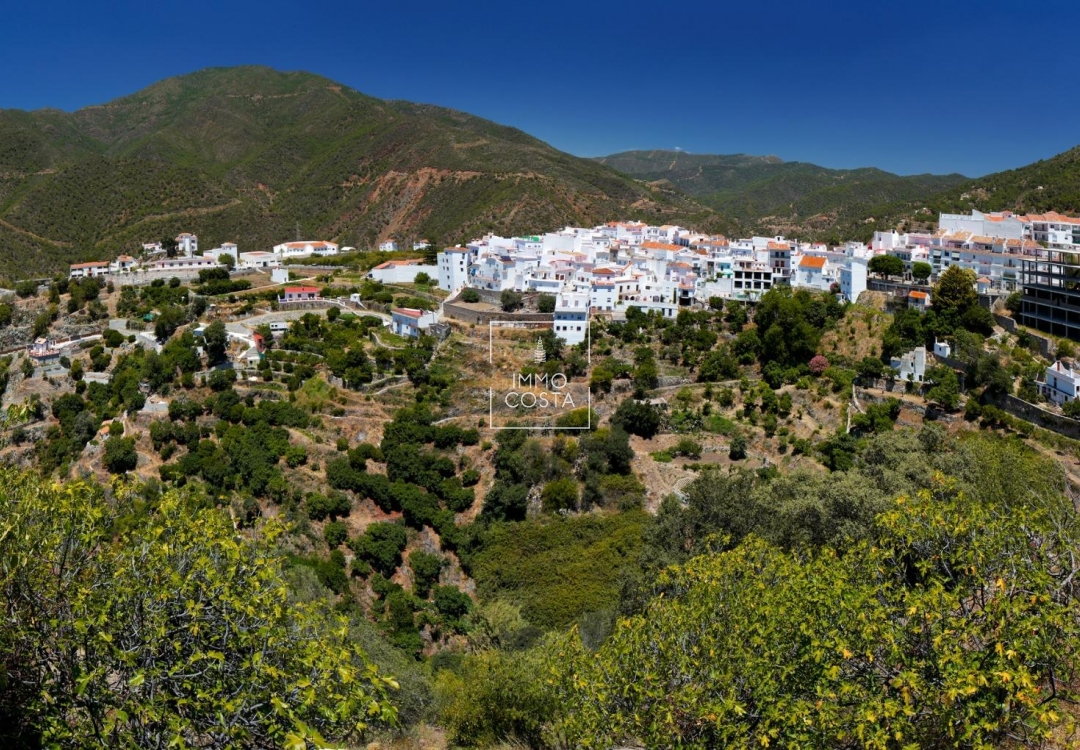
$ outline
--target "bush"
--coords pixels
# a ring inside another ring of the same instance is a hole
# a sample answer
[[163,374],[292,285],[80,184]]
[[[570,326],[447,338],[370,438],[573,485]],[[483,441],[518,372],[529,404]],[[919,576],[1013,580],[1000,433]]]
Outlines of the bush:
[[537,308],[539,313],[553,313],[555,309],[556,299],[554,295],[546,294],[540,294],[537,299]]
[[405,548],[407,540],[407,531],[400,523],[378,522],[368,526],[364,533],[350,541],[350,546],[359,557],[370,564],[376,571],[389,578],[402,561],[401,553]]
[[331,549],[335,549],[348,539],[348,530],[345,524],[339,521],[331,521],[326,524],[324,528],[324,538],[326,542]]
[[729,448],[729,458],[732,460],[742,460],[746,458],[747,445],[747,441],[745,437],[741,435],[736,435],[731,441]]
[[111,436],[105,441],[103,462],[106,469],[113,474],[122,474],[133,470],[137,467],[138,455],[136,451],[134,438],[124,438],[116,436]]
[[407,561],[413,574],[414,592],[419,597],[426,598],[431,588],[438,580],[441,571],[446,564],[446,560],[442,556],[419,550],[411,553]]
[[500,295],[500,303],[501,307],[504,312],[512,312],[518,310],[522,306],[523,298],[521,294],[515,291],[507,289],[502,291]]
[[469,303],[476,303],[480,301],[480,295],[476,289],[466,288],[461,293],[460,298],[462,302]]
[[672,449],[675,454],[686,457],[695,459],[700,458],[703,448],[700,443],[688,437],[685,437],[680,439],[676,446]]

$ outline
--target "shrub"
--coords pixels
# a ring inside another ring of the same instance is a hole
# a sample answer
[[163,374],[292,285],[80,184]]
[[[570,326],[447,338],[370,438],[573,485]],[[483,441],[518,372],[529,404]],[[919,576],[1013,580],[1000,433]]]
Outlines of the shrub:
[[335,549],[348,539],[348,530],[345,524],[339,521],[331,521],[326,524],[324,528],[324,538],[326,542],[331,549]]

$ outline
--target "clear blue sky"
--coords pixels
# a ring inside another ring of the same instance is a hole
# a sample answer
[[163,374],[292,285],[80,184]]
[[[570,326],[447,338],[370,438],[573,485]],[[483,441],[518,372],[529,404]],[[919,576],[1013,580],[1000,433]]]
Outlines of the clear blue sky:
[[1080,20],[1080,2],[1051,0],[1029,6],[1015,1],[889,0],[690,2],[679,0],[642,4],[602,0],[329,2],[322,0],[119,1],[108,3],[7,3],[0,32],[0,108],[77,108],[123,96],[162,78],[212,66],[254,64],[319,73],[371,95],[450,106],[520,128],[569,152],[588,157],[637,148],[682,148],[692,152],[772,154],[834,167],[877,166],[901,173],[958,171],[974,176],[1046,158],[1080,143],[1080,100],[1074,94],[1080,66],[1071,37]]

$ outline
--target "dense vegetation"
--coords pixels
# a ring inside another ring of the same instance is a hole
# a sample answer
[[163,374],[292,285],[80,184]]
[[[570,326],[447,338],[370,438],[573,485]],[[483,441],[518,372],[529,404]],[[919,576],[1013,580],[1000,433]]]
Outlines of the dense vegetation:
[[517,738],[534,746],[680,745],[690,747],[983,747],[1008,737],[1036,743],[1065,722],[1061,704],[1075,693],[1075,641],[1080,632],[1072,548],[1080,541],[1076,513],[1056,466],[1016,443],[977,437],[951,443],[939,427],[876,436],[861,449],[851,471],[775,478],[705,474],[687,493],[687,504],[667,503],[643,535],[639,584],[626,587],[621,618],[606,641],[583,628],[552,638],[527,651],[484,650],[439,677],[437,686],[444,719],[456,740],[469,745]]

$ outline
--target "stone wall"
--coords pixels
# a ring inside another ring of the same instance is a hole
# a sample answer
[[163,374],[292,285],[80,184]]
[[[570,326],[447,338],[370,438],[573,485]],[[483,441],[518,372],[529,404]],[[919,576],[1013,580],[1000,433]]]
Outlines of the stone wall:
[[444,302],[442,309],[444,317],[468,324],[488,324],[491,320],[534,323],[539,322],[552,323],[554,318],[552,313],[508,313],[501,310],[480,310],[472,308],[464,304],[457,304],[450,302]]
[[1011,395],[994,397],[989,403],[1018,418],[1070,438],[1080,440],[1080,421],[1065,416],[1048,410]]

